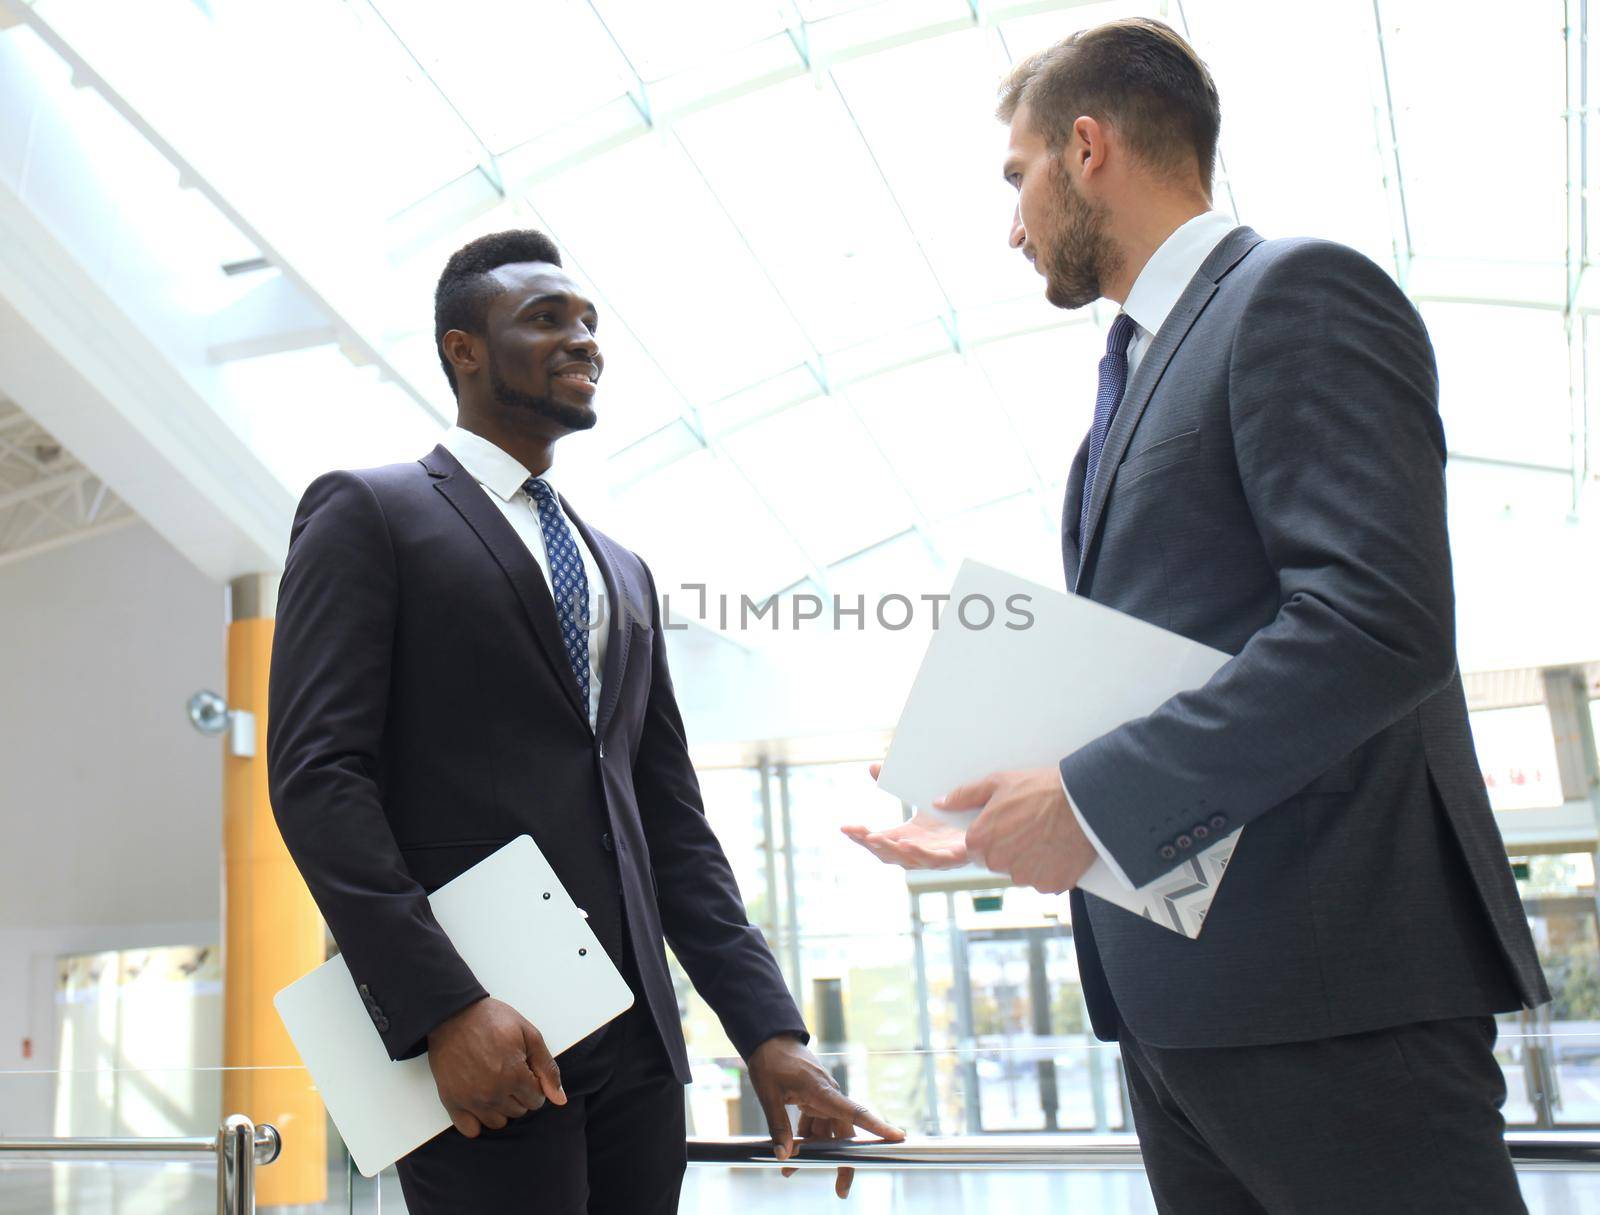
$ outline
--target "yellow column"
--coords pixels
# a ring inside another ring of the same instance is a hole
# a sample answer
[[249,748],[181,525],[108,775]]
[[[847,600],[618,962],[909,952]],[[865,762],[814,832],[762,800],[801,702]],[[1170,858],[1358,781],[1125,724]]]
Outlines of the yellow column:
[[266,762],[267,694],[276,601],[276,576],[255,575],[232,582],[232,610],[227,642],[227,700],[230,708],[254,714],[254,755],[238,755],[230,739],[224,759],[224,1065],[223,1112],[274,1124],[283,1136],[281,1158],[257,1173],[257,1202],[264,1206],[322,1203],[327,1195],[326,1112],[271,1002],[276,992],[325,960],[324,929],[318,912],[277,830],[269,801]]

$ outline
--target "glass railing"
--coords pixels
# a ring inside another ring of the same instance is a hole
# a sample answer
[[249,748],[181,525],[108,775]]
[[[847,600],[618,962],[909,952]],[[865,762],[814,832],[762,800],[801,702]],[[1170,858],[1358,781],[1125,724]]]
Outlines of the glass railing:
[[[108,1066],[0,1071],[0,1211],[10,1215],[52,1215],[62,1212],[114,1215],[240,1215],[261,1208],[300,1203],[309,1215],[351,1210],[344,1149],[332,1129],[308,1134],[323,1117],[320,1102],[305,1068],[297,1066],[249,1069]],[[255,1120],[238,1111],[249,1108]]]
[[[855,1168],[851,1202],[860,1210],[938,1215],[1023,1205],[1134,1214],[1154,1210],[1130,1124],[1117,1051],[1079,1036],[976,1036],[969,1044],[940,1050],[876,1050],[852,1046],[818,1052],[856,1096],[910,1132],[906,1145],[807,1145],[795,1162],[797,1174],[784,1179],[766,1141],[764,1120],[737,1059],[701,1057],[694,1062],[695,1083],[687,1092],[691,1163],[680,1208],[684,1212],[739,1210],[747,1215],[817,1210],[832,1199],[836,1166]],[[274,1158],[267,1142],[253,1152],[255,1200],[262,1209],[292,1208],[307,1215],[405,1212],[394,1169],[370,1179],[357,1174],[304,1069],[288,1065],[256,1069],[113,1067],[0,1071],[0,1210],[10,1215],[209,1215],[218,1210],[218,1129],[228,1114],[243,1114],[282,1133],[282,1154]],[[1508,1136],[1532,1215],[1600,1208],[1600,1033],[1568,1023],[1545,1034],[1503,1030],[1498,1051],[1508,1080]]]
[[[999,1210],[1093,1211],[1100,1215],[1155,1215],[1156,1208],[1134,1150],[1119,1156],[1115,1144],[1083,1144],[1084,1135],[1041,1136],[1012,1155],[996,1145],[964,1140],[951,1144],[939,1163],[919,1159],[926,1145],[911,1145],[911,1162],[895,1163],[892,1152],[874,1151],[877,1161],[866,1164],[854,1148],[837,1153],[838,1160],[804,1159],[794,1177],[781,1178],[774,1164],[732,1165],[703,1157],[725,1155],[729,1144],[691,1144],[691,1163],[679,1209],[684,1212],[740,1211],[746,1215],[780,1215],[833,1209],[834,1167],[842,1159],[856,1165],[849,1204],[836,1206],[842,1212],[854,1208],[878,1215],[960,1215]],[[1540,1132],[1550,1153],[1518,1161],[1519,1182],[1531,1215],[1560,1215],[1600,1209],[1600,1139],[1587,1132]]]
[[1520,1028],[1516,1019],[1503,1018],[1496,1053],[1507,1081],[1508,1096],[1504,1111],[1508,1126],[1529,1128],[1600,1127],[1600,1021],[1565,1021],[1537,1031]]

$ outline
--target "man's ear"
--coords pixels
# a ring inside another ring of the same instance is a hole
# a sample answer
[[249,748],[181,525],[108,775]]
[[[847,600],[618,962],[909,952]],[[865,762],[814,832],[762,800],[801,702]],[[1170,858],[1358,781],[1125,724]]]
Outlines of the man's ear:
[[1085,115],[1077,118],[1073,124],[1071,137],[1067,142],[1066,151],[1072,158],[1072,164],[1083,176],[1104,168],[1109,152],[1106,128],[1098,119]]
[[480,359],[479,342],[473,335],[458,329],[453,329],[446,332],[440,341],[445,355],[458,374],[475,374],[479,368]]

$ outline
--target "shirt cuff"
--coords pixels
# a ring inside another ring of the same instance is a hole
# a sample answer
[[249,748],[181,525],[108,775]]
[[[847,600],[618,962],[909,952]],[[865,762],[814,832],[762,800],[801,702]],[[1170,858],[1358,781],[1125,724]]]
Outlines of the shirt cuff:
[[1093,847],[1100,858],[1119,882],[1130,890],[1138,889],[1127,877],[1121,866],[1098,838],[1077,806],[1062,777],[1062,788],[1069,807],[1080,828]]

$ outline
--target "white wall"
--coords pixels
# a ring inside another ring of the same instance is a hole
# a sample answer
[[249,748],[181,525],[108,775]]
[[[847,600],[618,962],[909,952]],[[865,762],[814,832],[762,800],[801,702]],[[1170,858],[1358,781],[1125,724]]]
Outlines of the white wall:
[[[198,688],[224,689],[225,597],[222,589],[205,578],[143,524],[0,567],[0,1132],[18,1133],[39,1116],[32,1095],[46,1087],[32,1078],[3,1074],[16,1069],[51,1066],[54,958],[60,954],[160,944],[215,943],[220,912],[221,743],[196,734],[185,717],[184,702]],[[22,1039],[33,1039],[33,1059],[22,1059]]]

